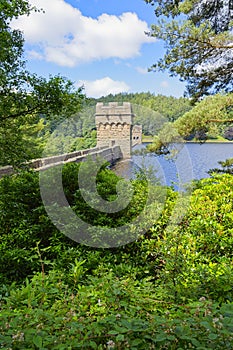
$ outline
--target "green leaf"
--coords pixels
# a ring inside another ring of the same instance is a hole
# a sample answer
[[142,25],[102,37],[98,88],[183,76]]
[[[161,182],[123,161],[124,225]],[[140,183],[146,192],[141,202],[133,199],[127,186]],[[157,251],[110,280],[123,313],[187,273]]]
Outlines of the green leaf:
[[214,340],[218,338],[218,335],[213,333],[212,333],[208,335],[208,338],[212,340]]
[[33,342],[36,346],[37,348],[41,349],[43,344],[43,340],[41,336],[34,336],[33,338]]
[[91,340],[89,344],[92,349],[97,349],[98,346],[97,346],[96,342],[92,341]]
[[162,342],[166,340],[167,338],[167,336],[163,334],[160,334],[156,337],[155,341],[158,342]]
[[108,334],[112,335],[116,335],[120,332],[118,332],[114,330],[110,330],[108,333]]
[[124,341],[125,338],[123,334],[118,334],[116,338],[116,341]]
[[131,343],[132,346],[138,346],[138,345],[142,344],[143,340],[141,339],[134,339]]

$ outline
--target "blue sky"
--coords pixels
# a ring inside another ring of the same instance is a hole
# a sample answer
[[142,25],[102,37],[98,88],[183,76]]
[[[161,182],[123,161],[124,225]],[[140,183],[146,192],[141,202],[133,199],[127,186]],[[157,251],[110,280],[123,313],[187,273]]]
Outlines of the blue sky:
[[145,31],[150,31],[150,25],[157,21],[152,6],[148,5],[142,0],[120,0],[114,1],[100,0],[31,0],[29,1],[38,8],[42,8],[45,12],[34,13],[27,17],[22,17],[12,23],[12,26],[23,30],[25,39],[25,52],[29,70],[45,77],[50,75],[60,74],[69,78],[78,86],[84,85],[86,96],[91,97],[100,97],[110,93],[129,92],[150,92],[156,94],[170,95],[178,97],[183,95],[185,85],[176,78],[169,77],[169,73],[160,73],[147,72],[147,70],[164,52],[163,43],[153,38],[146,36]]

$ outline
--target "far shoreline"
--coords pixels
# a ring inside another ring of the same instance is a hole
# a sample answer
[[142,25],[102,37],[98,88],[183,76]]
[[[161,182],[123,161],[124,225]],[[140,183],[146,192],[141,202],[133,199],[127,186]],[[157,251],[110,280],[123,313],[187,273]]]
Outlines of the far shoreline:
[[[211,140],[213,139],[209,139],[204,141],[200,140],[189,140],[191,141],[184,140],[184,143],[196,143],[194,144],[199,143],[199,144],[206,143],[214,143],[218,144],[223,143],[229,144],[232,143],[233,145],[233,140],[231,141],[232,140],[222,139],[217,139]],[[153,137],[142,137],[142,143],[153,143]]]

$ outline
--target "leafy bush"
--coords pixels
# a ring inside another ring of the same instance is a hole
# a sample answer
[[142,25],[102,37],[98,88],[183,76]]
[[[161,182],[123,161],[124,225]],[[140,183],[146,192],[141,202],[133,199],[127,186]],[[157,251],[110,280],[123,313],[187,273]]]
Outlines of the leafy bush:
[[[134,248],[134,244],[124,249],[114,249],[107,252],[103,250],[95,250],[72,241],[57,230],[47,215],[40,196],[39,181],[39,177],[37,173],[28,171],[9,177],[4,177],[0,182],[0,211],[2,214],[0,218],[0,233],[1,237],[0,250],[0,262],[1,266],[0,279],[2,283],[6,283],[16,281],[20,281],[28,276],[32,276],[34,272],[41,270],[41,260],[43,260],[43,268],[52,269],[54,264],[62,268],[66,268],[72,263],[74,258],[82,259],[82,255],[87,260],[86,264],[91,265],[86,258],[89,255],[99,254],[103,260],[108,259],[113,263],[117,260],[120,265],[122,262],[122,256],[127,252],[131,254]],[[131,182],[134,190],[134,194],[130,205],[123,210],[119,212],[107,214],[99,212],[89,206],[84,200],[80,192],[77,179],[78,179],[79,165],[75,163],[71,164],[67,164],[63,169],[63,180],[64,192],[70,205],[77,214],[86,221],[98,225],[104,225],[110,227],[116,227],[129,221],[141,211],[147,198],[147,183],[143,180],[135,180]],[[101,168],[97,175],[97,189],[101,197],[107,200],[114,200],[116,196],[116,188],[119,178],[104,165]],[[135,260],[140,261],[140,252]],[[117,258],[111,254],[117,252]],[[130,261],[135,259],[130,255]]]
[[[170,349],[232,349],[233,345],[233,272],[232,255],[233,191],[233,176],[228,174],[218,175],[195,182],[186,214],[179,224],[168,226],[175,207],[177,195],[171,188],[166,189],[166,199],[161,213],[145,234],[130,244],[116,248],[104,249],[87,247],[72,241],[59,232],[50,221],[42,204],[39,191],[38,174],[30,172],[25,172],[15,176],[3,178],[0,182],[0,232],[1,236],[0,249],[1,278],[0,299],[0,342],[3,349]],[[66,196],[71,206],[81,213],[82,205],[86,216],[93,216],[97,223],[102,221],[111,225],[111,220],[122,220],[121,216],[110,217],[93,215],[93,209],[83,205],[77,181],[79,166],[75,164],[70,164],[63,168],[63,183]],[[100,196],[111,201],[116,195],[117,176],[103,166],[97,177],[97,185]],[[137,199],[143,205],[147,185],[144,177],[139,177],[134,183],[135,195],[130,206],[124,212],[123,220],[127,220],[137,213]]]
[[63,282],[64,276],[54,271],[47,275],[39,274],[34,276],[31,282],[26,281],[25,286],[12,291],[9,297],[2,301],[1,310],[1,344],[4,349],[119,349],[226,349],[232,349],[233,311],[233,304],[225,304],[221,306],[204,298],[186,305],[179,305],[164,302],[157,297],[153,284],[146,280],[139,281],[129,278],[116,278],[111,272],[97,276],[90,276],[88,285],[79,284],[75,295],[70,288]]

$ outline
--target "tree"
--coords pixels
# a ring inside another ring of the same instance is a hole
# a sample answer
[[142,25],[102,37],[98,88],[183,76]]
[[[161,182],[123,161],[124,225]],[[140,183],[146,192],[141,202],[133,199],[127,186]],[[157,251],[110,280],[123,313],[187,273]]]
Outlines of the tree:
[[23,139],[22,128],[19,130],[22,125],[26,123],[33,124],[39,122],[39,118],[43,115],[48,119],[52,116],[59,114],[67,116],[71,115],[80,109],[82,98],[82,88],[75,90],[72,82],[65,78],[60,76],[50,77],[47,81],[44,77],[39,77],[31,73],[26,70],[26,63],[23,55],[24,51],[23,47],[24,43],[24,39],[22,33],[18,30],[13,30],[10,25],[11,20],[25,14],[29,15],[31,11],[37,11],[35,8],[30,6],[28,0],[2,0],[0,4],[0,40],[1,44],[0,57],[0,127],[2,136],[0,139],[0,163],[5,165],[5,162],[18,163],[31,157],[31,152],[27,152]]
[[199,99],[200,97],[222,91],[229,92],[233,91],[232,84],[233,58],[233,46],[232,23],[233,17],[232,4],[232,0],[212,0],[208,1],[202,0],[165,0],[144,0],[155,7],[155,13],[157,17],[163,17],[159,20],[157,25],[152,25],[151,31],[148,35],[164,40],[166,45],[166,54],[151,67],[151,70],[168,70],[172,76],[177,75],[183,80],[187,81],[187,93],[195,100]]
[[219,168],[210,169],[208,172],[210,175],[214,176],[214,174],[229,174],[233,175],[233,158],[231,158],[224,161],[220,161],[218,162],[221,166],[220,170]]
[[207,137],[207,133],[211,133],[213,129],[216,133],[216,127],[224,125],[231,125],[233,122],[233,92],[228,94],[216,94],[213,96],[209,96],[199,102],[189,111],[172,123],[166,123],[154,139],[154,142],[148,146],[148,151],[159,153],[169,152],[169,149],[173,147],[172,144],[177,142],[181,142],[186,139],[191,135],[194,136],[201,141],[205,141]]
[[181,136],[186,137],[190,135],[200,131],[209,132],[211,128],[217,125],[226,124],[230,125],[233,121],[233,92],[225,95],[217,94],[213,96],[209,96],[204,99],[198,103],[196,105],[193,109],[189,111],[175,121],[174,126],[178,131]]

